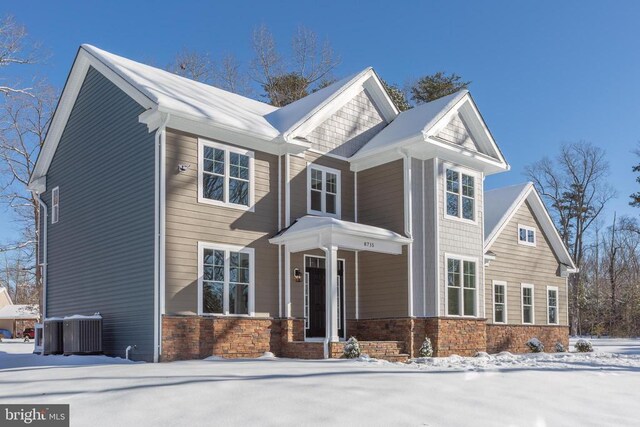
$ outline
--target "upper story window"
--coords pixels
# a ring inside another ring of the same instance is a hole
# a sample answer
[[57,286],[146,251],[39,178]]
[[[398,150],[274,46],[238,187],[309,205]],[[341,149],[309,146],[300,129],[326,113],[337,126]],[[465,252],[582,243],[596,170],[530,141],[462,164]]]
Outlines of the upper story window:
[[52,198],[51,219],[51,223],[54,224],[58,222],[59,220],[59,187],[55,187],[52,191]]
[[253,248],[247,248],[216,244],[199,243],[199,309],[201,314],[248,315],[253,315],[254,287],[254,252]]
[[446,215],[450,217],[459,218],[472,221],[475,221],[475,178],[471,176],[452,169],[446,169]]
[[534,289],[533,285],[527,284],[522,284],[522,323],[527,324],[534,324]]
[[536,246],[536,232],[535,228],[528,226],[518,224],[518,240],[519,244],[531,246]]
[[477,285],[476,262],[451,257],[447,257],[447,315],[454,316],[476,316],[476,291]]
[[199,140],[199,167],[198,202],[243,209],[253,209],[254,184],[254,152],[209,141]]
[[340,194],[341,176],[339,170],[321,166],[309,164],[307,168],[307,180],[308,186],[307,203],[308,213],[315,214],[332,216],[340,218],[341,214],[341,199]]
[[548,316],[548,324],[558,324],[558,288],[550,286],[547,289],[547,294]]

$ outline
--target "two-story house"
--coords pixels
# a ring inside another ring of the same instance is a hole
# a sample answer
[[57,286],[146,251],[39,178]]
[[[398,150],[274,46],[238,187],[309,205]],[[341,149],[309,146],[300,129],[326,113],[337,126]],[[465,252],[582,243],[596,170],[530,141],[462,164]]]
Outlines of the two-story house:
[[[556,323],[550,326],[539,317],[518,320],[510,305],[506,330],[494,317],[493,293],[500,280],[516,283],[522,276],[496,273],[488,282],[489,269],[506,264],[523,271],[520,258],[486,244],[487,210],[497,217],[492,226],[512,219],[495,214],[484,195],[484,178],[510,169],[467,90],[399,113],[371,67],[279,109],[124,58],[84,44],[76,57],[30,183],[41,204],[40,236],[45,317],[100,312],[104,319],[104,349],[107,354],[122,355],[128,346],[134,346],[133,358],[150,361],[201,358],[214,354],[229,357],[255,357],[268,350],[280,356],[315,358],[340,356],[345,338],[356,336],[369,354],[391,358],[415,355],[426,335],[434,341],[436,354],[470,354],[488,349],[518,349],[520,336],[535,334],[550,340],[567,340],[565,271],[574,267],[563,246],[538,244],[536,250],[548,250],[544,273],[522,271],[525,283],[550,279],[536,286],[556,285]],[[524,223],[533,228],[542,206]],[[553,223],[545,223],[544,235],[552,235]],[[509,301],[517,295],[509,289]]]

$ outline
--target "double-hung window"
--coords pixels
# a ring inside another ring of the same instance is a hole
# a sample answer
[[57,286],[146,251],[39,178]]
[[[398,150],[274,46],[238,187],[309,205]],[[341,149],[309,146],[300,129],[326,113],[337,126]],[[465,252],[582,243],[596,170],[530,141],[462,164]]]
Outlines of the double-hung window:
[[253,205],[254,183],[254,152],[209,141],[199,140],[199,167],[198,202],[244,209],[251,209]]
[[548,324],[558,324],[558,287],[548,286],[547,289],[547,295],[548,317]]
[[447,258],[447,314],[453,316],[476,316],[476,297],[477,281],[476,262],[460,259],[453,257]]
[[494,323],[507,323],[506,310],[506,282],[493,281],[493,299],[494,319]]
[[59,219],[59,206],[60,202],[59,195],[59,187],[55,187],[54,189],[53,187],[51,198],[52,198],[51,221],[52,224],[58,223]]
[[446,215],[450,217],[458,218],[471,221],[475,221],[475,178],[471,176],[452,169],[446,169]]
[[308,188],[307,201],[308,213],[322,215],[332,216],[340,218],[341,214],[340,185],[340,171],[338,170],[316,165],[309,164],[307,168],[307,174]]
[[250,248],[237,247],[233,246],[203,243],[199,243],[199,310],[201,314],[242,315],[253,315],[254,287],[254,250]]
[[534,324],[534,286],[529,284],[522,284],[521,290],[522,312],[522,324]]
[[528,226],[518,224],[518,243],[523,245],[532,246],[536,246],[536,232],[535,228]]

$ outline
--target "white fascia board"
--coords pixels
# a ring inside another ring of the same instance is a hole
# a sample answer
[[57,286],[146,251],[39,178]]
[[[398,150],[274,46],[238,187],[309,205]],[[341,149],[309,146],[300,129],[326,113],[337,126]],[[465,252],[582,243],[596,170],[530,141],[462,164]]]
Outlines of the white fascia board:
[[[353,172],[361,171],[397,160],[403,158],[403,155],[399,153],[403,150],[410,150],[413,145],[424,143],[423,138],[419,135],[418,135],[398,141],[376,150],[365,157],[352,157],[348,159],[350,166],[350,170]],[[411,149],[411,155],[413,155],[413,151]]]
[[60,139],[66,125],[90,66],[94,68],[146,109],[152,108],[156,105],[153,100],[135,88],[107,66],[81,47],[77,54],[54,113],[52,121],[44,141],[43,147],[39,155],[30,180],[29,189],[31,184],[40,178],[45,176],[57,148]]

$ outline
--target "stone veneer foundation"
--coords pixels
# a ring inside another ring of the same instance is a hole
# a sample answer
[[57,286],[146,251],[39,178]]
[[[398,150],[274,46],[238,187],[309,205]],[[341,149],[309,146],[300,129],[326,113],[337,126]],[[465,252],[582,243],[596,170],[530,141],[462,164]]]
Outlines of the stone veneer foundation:
[[[435,356],[447,356],[453,354],[469,357],[482,350],[491,353],[503,351],[521,353],[529,351],[525,343],[533,336],[542,341],[548,351],[553,351],[557,341],[568,347],[569,330],[567,326],[492,325],[486,323],[486,319],[441,318],[400,318],[347,320],[347,333],[362,342],[363,352],[399,361],[402,357],[417,357],[421,345],[425,337],[431,338]],[[213,355],[229,358],[253,358],[269,351],[280,357],[308,359],[324,358],[324,347],[322,342],[304,342],[304,324],[302,319],[264,319],[241,317],[175,316],[164,315],[162,325],[162,361],[200,359]],[[331,357],[338,358],[342,356],[344,342],[331,343],[329,351]]]

